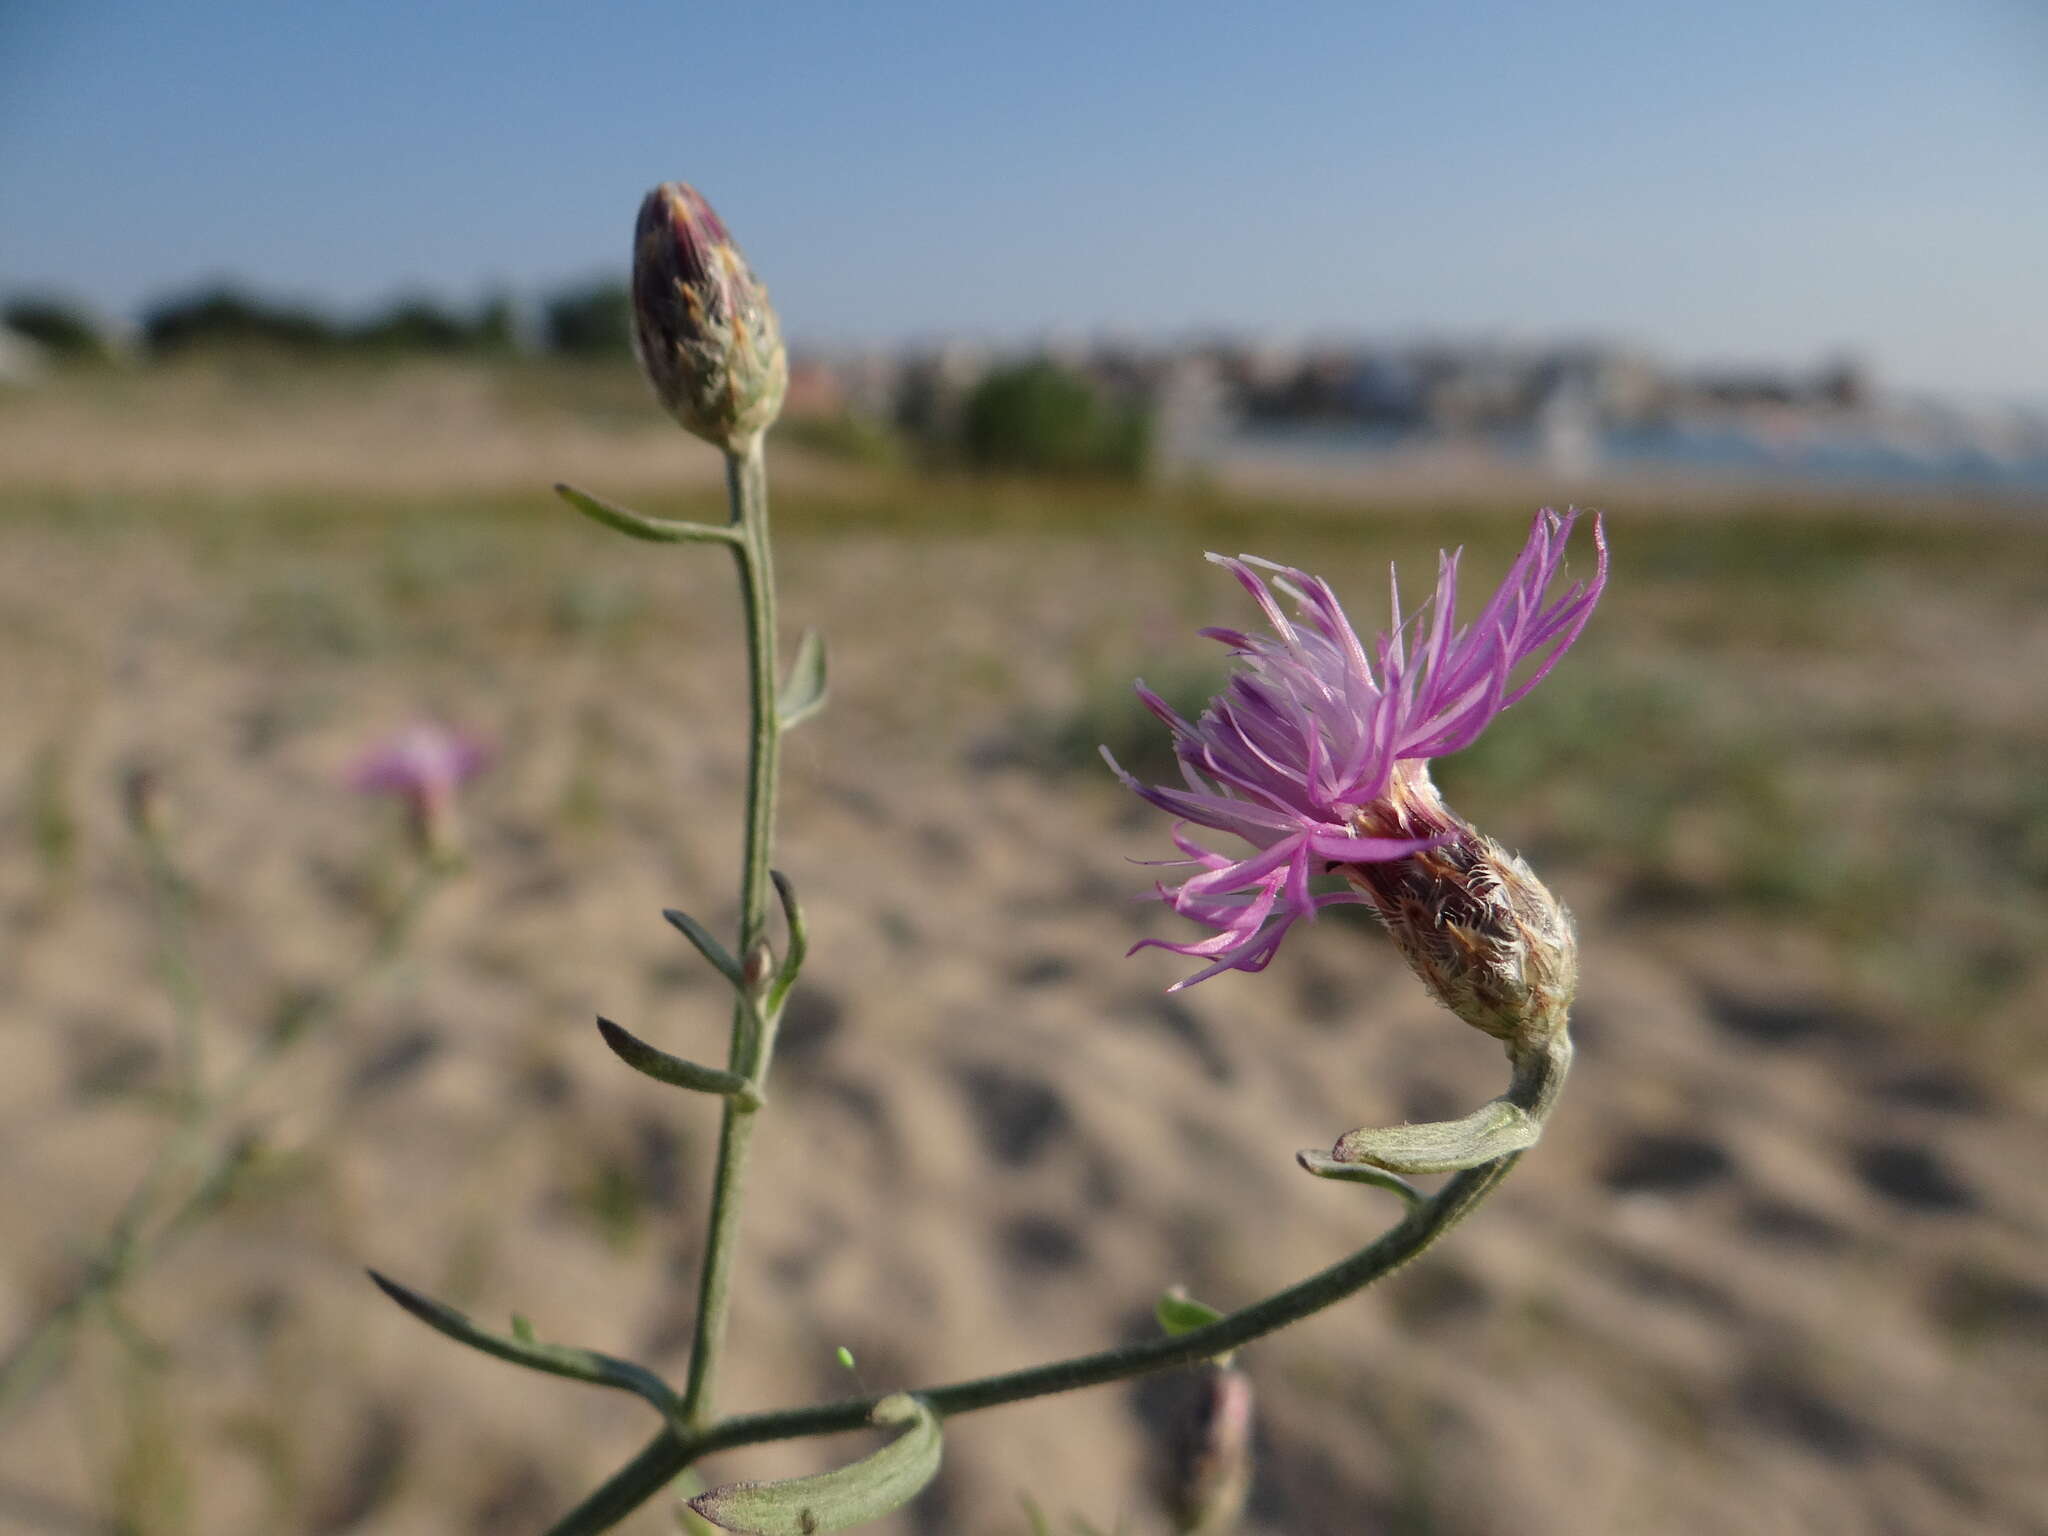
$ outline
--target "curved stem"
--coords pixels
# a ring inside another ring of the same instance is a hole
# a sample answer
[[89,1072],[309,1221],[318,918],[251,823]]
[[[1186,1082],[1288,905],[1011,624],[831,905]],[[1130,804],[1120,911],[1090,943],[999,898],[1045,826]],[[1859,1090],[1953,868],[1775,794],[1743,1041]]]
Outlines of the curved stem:
[[[1471,1211],[1503,1180],[1521,1154],[1517,1153],[1458,1174],[1370,1245],[1307,1279],[1199,1329],[1178,1335],[1159,1337],[1074,1358],[912,1392],[943,1417],[1114,1381],[1215,1356],[1306,1318],[1382,1278],[1424,1251]],[[594,1536],[632,1513],[694,1461],[712,1452],[762,1442],[845,1431],[867,1425],[879,1394],[802,1408],[732,1417],[683,1438],[666,1429],[593,1495],[549,1529],[547,1536]]]
[[[263,1075],[322,1015],[332,1017],[382,975],[401,951],[428,898],[447,872],[430,864],[421,870],[399,905],[374,938],[367,962],[358,968],[289,1033],[273,1032],[254,1048],[196,1114],[189,1108],[144,1170],[78,1282],[0,1358],[0,1419],[29,1397],[57,1369],[82,1317],[95,1303],[114,1297],[153,1259],[161,1257],[188,1234],[219,1198],[236,1149],[229,1145],[209,1145],[221,1123],[233,1114]],[[167,1215],[156,1217],[162,1202],[182,1177],[189,1185]]]
[[[742,968],[765,937],[768,913],[780,728],[776,708],[775,594],[769,537],[765,463],[758,438],[746,448],[726,454],[731,526],[740,535],[732,547],[741,587],[747,642],[751,738],[743,850],[738,955]],[[687,1423],[704,1425],[713,1418],[716,1375],[725,1339],[748,1153],[759,1103],[729,1097],[724,1106],[683,1412]],[[773,1043],[774,1016],[762,1017],[744,995],[734,1006],[729,1070],[757,1085],[767,1070]]]

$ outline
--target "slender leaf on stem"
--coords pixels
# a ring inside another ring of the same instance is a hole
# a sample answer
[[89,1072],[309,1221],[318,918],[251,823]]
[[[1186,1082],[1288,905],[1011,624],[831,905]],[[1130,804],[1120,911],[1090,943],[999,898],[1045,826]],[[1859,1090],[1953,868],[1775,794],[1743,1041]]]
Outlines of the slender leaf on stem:
[[710,963],[736,988],[743,986],[741,967],[729,951],[704,927],[688,914],[676,909],[664,909],[662,917],[688,938],[706,960]]
[[1306,1171],[1319,1177],[1335,1180],[1363,1183],[1395,1193],[1411,1208],[1426,1198],[1422,1192],[1397,1175],[1365,1163],[1341,1162],[1317,1149],[1307,1149],[1297,1153],[1297,1161]]
[[814,715],[824,706],[827,696],[827,665],[824,641],[818,629],[808,628],[802,634],[794,657],[777,697],[777,717],[779,729],[787,731]]
[[[1495,1099],[1460,1120],[1353,1130],[1338,1140],[1327,1160],[1335,1165],[1366,1164],[1389,1172],[1413,1174],[1452,1172],[1481,1166],[1533,1146],[1541,1132],[1541,1121],[1508,1099]],[[1309,1170],[1330,1176],[1319,1166]]]
[[671,1484],[671,1490],[680,1501],[674,1507],[673,1511],[677,1528],[688,1536],[718,1536],[717,1528],[689,1507],[687,1500],[705,1491],[706,1483],[695,1468],[688,1468]]
[[[1155,1317],[1168,1337],[1177,1337],[1221,1321],[1225,1314],[1189,1296],[1181,1286],[1175,1286],[1161,1295],[1155,1306]],[[1234,1357],[1234,1351],[1226,1351],[1214,1357],[1217,1364],[1228,1366]]]
[[1177,1286],[1161,1295],[1155,1306],[1155,1317],[1169,1336],[1176,1336],[1218,1322],[1225,1314],[1188,1296],[1184,1290]]
[[629,536],[651,542],[671,543],[704,542],[734,546],[740,542],[740,535],[729,527],[649,517],[606,501],[564,484],[556,484],[555,491],[567,503],[595,521]]
[[807,954],[808,944],[807,926],[792,883],[787,875],[778,870],[771,870],[770,875],[779,896],[788,931],[787,951],[763,1004],[762,1011],[771,1018],[777,1016],[788,993],[798,976]]
[[498,1358],[539,1371],[593,1384],[629,1391],[645,1399],[673,1423],[679,1418],[680,1399],[656,1374],[635,1363],[590,1350],[539,1342],[529,1337],[500,1334],[483,1328],[463,1313],[416,1292],[371,1269],[370,1277],[386,1295],[414,1316],[450,1338]]
[[923,1401],[900,1392],[880,1400],[870,1415],[875,1424],[908,1426],[892,1442],[858,1462],[819,1475],[769,1482],[745,1482],[725,1485],[688,1501],[692,1510],[726,1530],[760,1536],[807,1536],[846,1529],[872,1521],[903,1506],[927,1485],[941,1466],[942,1440],[938,1419]]
[[643,1074],[669,1085],[734,1099],[747,1109],[758,1109],[763,1102],[757,1090],[744,1077],[727,1070],[709,1067],[669,1054],[641,1040],[617,1024],[600,1016],[596,1023],[606,1044],[621,1060]]

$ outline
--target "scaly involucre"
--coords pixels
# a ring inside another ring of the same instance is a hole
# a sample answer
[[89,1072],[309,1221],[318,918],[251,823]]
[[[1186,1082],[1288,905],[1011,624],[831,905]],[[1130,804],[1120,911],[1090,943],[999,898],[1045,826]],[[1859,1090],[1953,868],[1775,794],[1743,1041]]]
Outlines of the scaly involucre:
[[[1436,592],[1422,610],[1404,621],[1394,584],[1391,623],[1367,649],[1325,581],[1257,558],[1207,557],[1235,575],[1265,615],[1270,635],[1214,627],[1201,632],[1233,650],[1238,670],[1193,724],[1140,682],[1139,697],[1172,731],[1186,786],[1145,785],[1109,759],[1124,784],[1179,819],[1173,841],[1197,872],[1157,893],[1180,914],[1216,931],[1191,942],[1141,941],[1207,962],[1174,991],[1231,969],[1259,971],[1269,963],[1292,923],[1330,905],[1371,900],[1356,889],[1315,892],[1310,881],[1324,871],[1407,858],[1456,837],[1428,781],[1427,760],[1470,746],[1493,719],[1539,684],[1582,630],[1606,582],[1607,548],[1600,520],[1592,521],[1597,570],[1549,599],[1578,513],[1536,515],[1525,547],[1483,611],[1467,625],[1455,620],[1460,551],[1441,554]],[[1195,838],[1191,826],[1226,833],[1250,845],[1250,853],[1219,853]],[[1300,617],[1289,619],[1275,593],[1290,599]]]
[[728,451],[742,452],[777,419],[787,386],[787,357],[773,305],[723,221],[698,191],[686,183],[670,182],[653,189],[643,201],[635,230],[632,293],[635,349],[658,398],[685,429]]

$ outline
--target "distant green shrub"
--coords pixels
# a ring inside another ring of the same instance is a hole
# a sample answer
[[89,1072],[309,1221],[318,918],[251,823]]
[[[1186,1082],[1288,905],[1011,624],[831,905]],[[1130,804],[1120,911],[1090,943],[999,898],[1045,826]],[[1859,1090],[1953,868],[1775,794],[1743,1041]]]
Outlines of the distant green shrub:
[[1092,474],[1134,478],[1144,472],[1149,450],[1149,421],[1143,409],[1111,400],[1089,378],[1049,361],[1040,360],[992,371],[969,395],[961,424],[961,448],[969,463],[981,468],[1031,473]]
[[85,306],[47,294],[17,297],[0,310],[0,320],[9,329],[41,346],[52,357],[65,362],[103,362],[111,359],[114,350],[98,321]]
[[469,313],[421,295],[402,296],[361,322],[349,323],[313,308],[282,304],[251,295],[228,284],[158,303],[145,317],[142,330],[151,355],[162,358],[197,351],[257,350],[320,358],[357,354],[406,355],[496,354],[512,350],[515,342],[511,301],[493,295]]
[[624,283],[604,281],[558,290],[543,302],[543,336],[547,350],[564,355],[627,357],[632,345],[631,297]]
[[507,350],[512,342],[510,304],[501,299],[489,301],[472,317],[449,309],[426,297],[400,298],[366,322],[347,331],[346,339],[351,345],[379,352],[452,354]]
[[229,285],[219,285],[185,296],[158,302],[143,318],[143,334],[151,355],[165,357],[196,349],[253,348],[303,354],[331,352],[342,337],[332,319],[311,309],[259,299]]

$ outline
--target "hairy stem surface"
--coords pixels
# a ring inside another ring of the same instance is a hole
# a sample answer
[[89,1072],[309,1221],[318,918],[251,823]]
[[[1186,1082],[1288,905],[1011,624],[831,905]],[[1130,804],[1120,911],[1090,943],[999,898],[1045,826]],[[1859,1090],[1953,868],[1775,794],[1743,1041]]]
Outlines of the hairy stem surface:
[[[776,706],[775,594],[769,537],[765,463],[758,438],[744,450],[727,452],[727,477],[732,526],[740,535],[732,550],[740,582],[747,644],[751,736],[743,848],[738,955],[742,968],[767,935],[780,730]],[[724,1106],[683,1414],[690,1425],[709,1425],[715,1413],[715,1383],[729,1317],[733,1271],[751,1137],[759,1107],[729,1097]],[[734,1005],[729,1068],[758,1086],[768,1067],[775,1019],[762,1018],[744,997]]]

